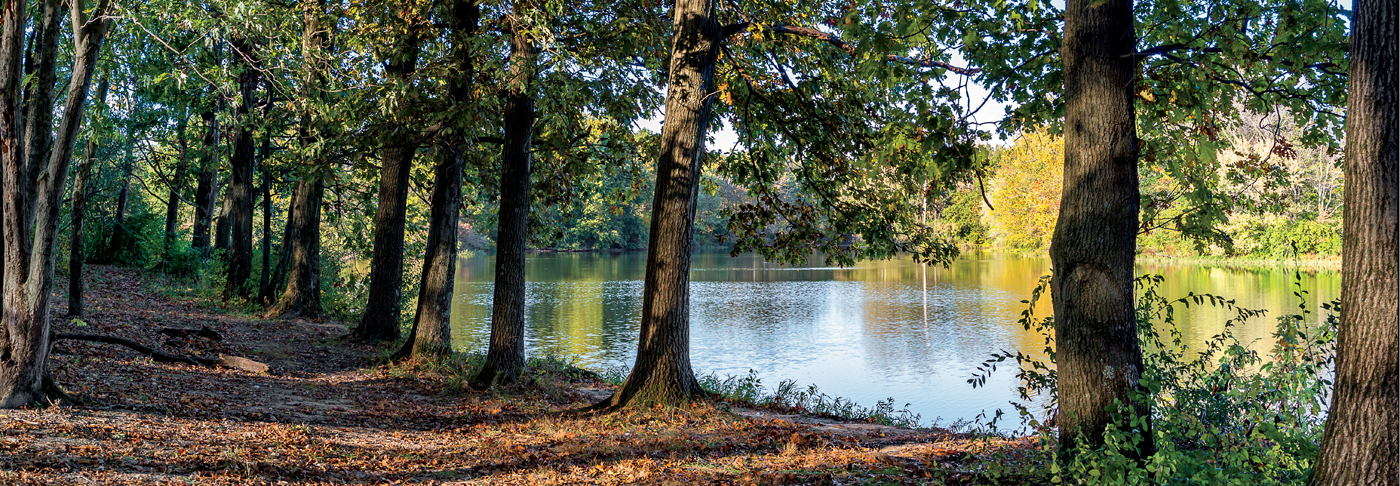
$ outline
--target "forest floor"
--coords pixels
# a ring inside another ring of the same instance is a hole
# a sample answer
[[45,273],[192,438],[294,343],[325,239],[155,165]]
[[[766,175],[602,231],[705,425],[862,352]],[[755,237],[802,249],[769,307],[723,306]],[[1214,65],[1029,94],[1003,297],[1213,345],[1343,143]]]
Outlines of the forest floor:
[[[223,313],[215,302],[180,301],[157,295],[141,270],[92,265],[88,273],[86,315],[81,322],[55,317],[54,332],[117,335],[174,354],[213,357],[223,354],[250,358],[272,366],[268,373],[157,362],[121,346],[66,340],[56,342],[50,364],[55,381],[83,403],[0,411],[0,484],[506,484],[981,484],[999,477],[1002,483],[1021,484],[1044,456],[1034,440],[977,436],[938,429],[899,429],[871,424],[851,424],[740,407],[719,401],[702,401],[687,409],[660,409],[587,417],[559,413],[605,398],[612,388],[591,373],[567,367],[531,371],[532,383],[505,391],[470,391],[443,362],[376,365],[384,347],[346,342],[345,323],[307,320],[278,321]],[[162,335],[161,328],[203,328],[215,330],[223,340]],[[65,297],[55,299],[54,316],[67,314]]]

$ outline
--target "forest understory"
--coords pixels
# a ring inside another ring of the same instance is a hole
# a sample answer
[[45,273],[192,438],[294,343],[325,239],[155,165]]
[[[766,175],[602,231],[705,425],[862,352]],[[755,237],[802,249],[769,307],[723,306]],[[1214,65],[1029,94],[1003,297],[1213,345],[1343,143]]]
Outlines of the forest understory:
[[[53,333],[111,334],[173,354],[204,357],[241,356],[271,365],[267,374],[219,367],[159,363],[126,347],[69,340],[57,341],[50,359],[54,380],[81,403],[0,412],[0,484],[836,484],[982,484],[997,478],[1006,483],[1034,482],[1042,453],[1034,438],[1004,439],[933,429],[901,429],[871,424],[851,424],[708,400],[686,409],[665,409],[597,416],[577,416],[566,413],[605,398],[612,388],[592,373],[568,367],[532,370],[529,384],[508,390],[472,391],[442,362],[381,363],[382,349],[346,341],[346,324],[329,321],[278,321],[219,313],[217,303],[173,300],[155,294],[142,270],[94,265],[88,273],[88,314],[80,321],[56,318]],[[162,329],[199,329],[207,327],[221,338],[161,334]],[[67,314],[60,297],[53,315]]]

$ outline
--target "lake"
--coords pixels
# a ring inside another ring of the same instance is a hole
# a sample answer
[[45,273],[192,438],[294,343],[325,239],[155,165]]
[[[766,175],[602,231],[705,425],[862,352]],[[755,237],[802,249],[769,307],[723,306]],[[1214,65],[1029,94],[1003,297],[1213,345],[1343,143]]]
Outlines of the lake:
[[[696,372],[746,376],[752,369],[770,389],[785,379],[869,406],[887,397],[921,415],[923,423],[949,423],[999,408],[1012,413],[1008,402],[1017,397],[1014,364],[995,373],[981,389],[966,383],[980,363],[998,349],[1040,353],[1043,339],[1017,322],[1038,279],[1049,272],[1049,259],[983,253],[967,253],[947,267],[918,265],[909,259],[861,262],[850,268],[829,267],[817,256],[805,265],[775,264],[751,254],[731,258],[727,253],[697,253],[692,261],[691,310],[692,361]],[[564,356],[587,368],[631,367],[635,356],[642,300],[645,253],[541,253],[527,258],[527,343],[530,354]],[[1240,306],[1270,311],[1235,333],[1261,353],[1271,348],[1276,315],[1299,312],[1293,267],[1246,268],[1144,263],[1136,272],[1162,274],[1165,279],[1158,293],[1172,299],[1188,293],[1210,293],[1236,300]],[[484,353],[488,343],[495,258],[476,254],[460,259],[452,315],[454,346],[461,351]],[[1194,305],[1176,312],[1178,324],[1188,342],[1201,342],[1220,332],[1232,311]],[[1314,322],[1322,320],[1316,305],[1338,297],[1341,277],[1336,271],[1299,270]],[[1046,316],[1050,306],[1048,292],[1038,306]]]

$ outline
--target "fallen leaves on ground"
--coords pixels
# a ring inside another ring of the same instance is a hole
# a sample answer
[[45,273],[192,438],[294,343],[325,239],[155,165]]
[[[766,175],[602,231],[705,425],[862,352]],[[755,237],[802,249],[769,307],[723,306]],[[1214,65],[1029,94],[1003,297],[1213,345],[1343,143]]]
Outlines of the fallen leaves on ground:
[[[1034,470],[1043,458],[1032,440],[977,437],[940,430],[817,423],[738,411],[721,402],[701,402],[688,409],[656,409],[597,416],[560,413],[590,404],[609,386],[584,373],[540,373],[526,387],[494,392],[460,390],[441,368],[421,363],[371,366],[380,348],[342,341],[346,326],[336,322],[266,320],[222,314],[199,302],[179,302],[152,295],[138,270],[96,266],[90,267],[88,302],[81,332],[120,335],[176,354],[245,356],[273,365],[271,374],[158,363],[121,347],[68,341],[58,343],[50,363],[55,379],[83,405],[0,411],[0,484],[488,484],[511,485],[590,484],[979,484],[988,482],[990,469]],[[197,329],[204,325],[223,335],[221,342],[198,338],[169,339],[157,331],[169,327]],[[70,332],[80,324],[55,318],[55,332]],[[1034,479],[1013,474],[1002,479],[1013,484]]]

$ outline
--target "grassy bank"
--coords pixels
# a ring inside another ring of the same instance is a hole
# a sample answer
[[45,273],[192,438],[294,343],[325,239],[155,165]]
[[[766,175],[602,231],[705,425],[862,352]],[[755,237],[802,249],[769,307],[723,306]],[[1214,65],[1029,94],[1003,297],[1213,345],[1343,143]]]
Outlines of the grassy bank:
[[1317,270],[1341,270],[1341,256],[1311,256],[1302,258],[1281,260],[1275,259],[1262,259],[1247,257],[1220,257],[1214,256],[1174,257],[1137,255],[1136,263],[1145,264],[1198,265],[1203,266],[1246,268],[1279,268]]

